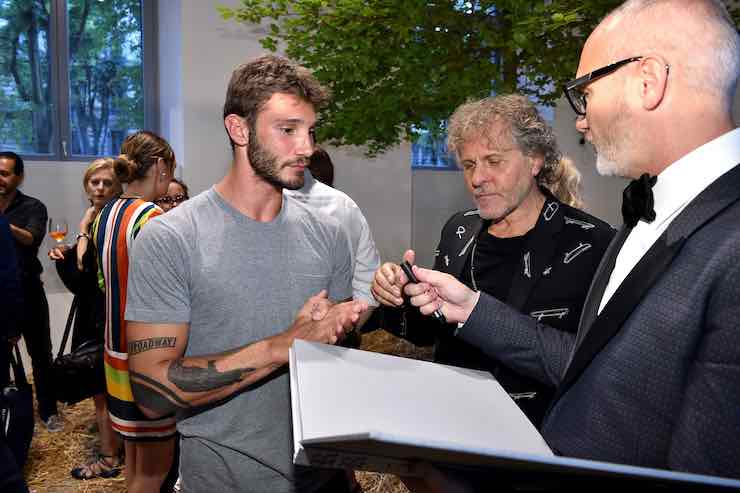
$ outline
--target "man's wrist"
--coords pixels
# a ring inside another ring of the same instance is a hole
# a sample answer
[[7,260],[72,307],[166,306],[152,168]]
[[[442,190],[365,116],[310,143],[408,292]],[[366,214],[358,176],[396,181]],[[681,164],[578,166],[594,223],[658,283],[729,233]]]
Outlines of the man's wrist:
[[290,343],[292,343],[292,339],[289,339],[285,334],[278,334],[278,335],[265,339],[256,343],[257,344],[264,344],[264,353],[268,356],[269,364],[287,364],[289,357],[289,351]]
[[480,291],[474,291],[471,297],[466,304],[465,311],[465,315],[464,320],[462,320],[458,326],[458,328],[465,324],[469,318],[476,306],[480,298]]

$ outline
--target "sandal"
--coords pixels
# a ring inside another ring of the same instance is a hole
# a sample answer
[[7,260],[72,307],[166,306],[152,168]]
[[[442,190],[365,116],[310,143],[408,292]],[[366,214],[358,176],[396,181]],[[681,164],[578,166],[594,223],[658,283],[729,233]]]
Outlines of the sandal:
[[71,470],[72,477],[79,480],[87,480],[97,478],[113,478],[120,474],[123,461],[119,456],[113,456],[99,455],[96,461]]

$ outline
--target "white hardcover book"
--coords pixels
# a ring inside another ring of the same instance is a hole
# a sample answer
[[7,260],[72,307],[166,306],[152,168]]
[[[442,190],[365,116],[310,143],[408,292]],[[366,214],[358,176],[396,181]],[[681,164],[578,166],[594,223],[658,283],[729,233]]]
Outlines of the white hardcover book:
[[415,475],[414,464],[421,461],[454,468],[519,471],[526,477],[541,476],[547,480],[603,481],[607,479],[626,482],[639,481],[641,487],[664,489],[668,485],[677,490],[740,488],[738,480],[556,456],[551,451],[544,439],[494,378],[488,373],[376,353],[296,340],[289,354],[294,448],[294,463],[319,467],[332,467],[395,473],[401,475]]
[[[446,460],[468,462],[465,451],[484,451],[505,456],[534,455],[553,456],[542,437],[494,378],[488,373],[370,352],[296,340],[290,352],[290,375],[292,399],[295,463],[306,465],[379,469],[398,472],[408,472],[408,459],[414,459],[413,449],[427,449],[425,453]],[[394,453],[384,453],[385,442],[397,444]],[[348,444],[341,454],[338,443]]]

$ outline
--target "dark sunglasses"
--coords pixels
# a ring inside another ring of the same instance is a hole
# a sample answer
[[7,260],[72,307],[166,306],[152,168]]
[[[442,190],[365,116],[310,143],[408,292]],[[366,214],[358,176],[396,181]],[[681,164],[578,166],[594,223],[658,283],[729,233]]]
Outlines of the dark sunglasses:
[[181,203],[189,198],[183,194],[178,194],[172,197],[168,196],[163,196],[155,200],[155,203],[159,205],[166,204],[172,204]]
[[585,116],[587,103],[585,94],[582,90],[585,85],[598,79],[614,72],[623,66],[629,63],[643,59],[642,55],[625,59],[608,65],[591,72],[583,76],[566,83],[564,87],[564,93],[574,111],[581,116]]

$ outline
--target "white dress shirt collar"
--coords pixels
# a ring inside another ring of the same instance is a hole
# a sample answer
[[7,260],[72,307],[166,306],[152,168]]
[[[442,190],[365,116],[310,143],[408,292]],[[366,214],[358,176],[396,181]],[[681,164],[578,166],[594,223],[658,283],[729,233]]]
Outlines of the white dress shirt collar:
[[736,128],[692,151],[670,165],[660,174],[653,189],[656,218],[650,223],[640,220],[629,234],[618,255],[607,286],[600,302],[599,313],[632,270],[681,211],[695,198],[714,181],[740,163],[740,128]]
[[[660,229],[666,221],[671,219],[715,180],[740,163],[740,128],[736,128],[690,152],[669,166],[659,175],[653,190],[654,194],[656,218],[650,225],[654,229]],[[647,225],[642,220],[639,225]]]

